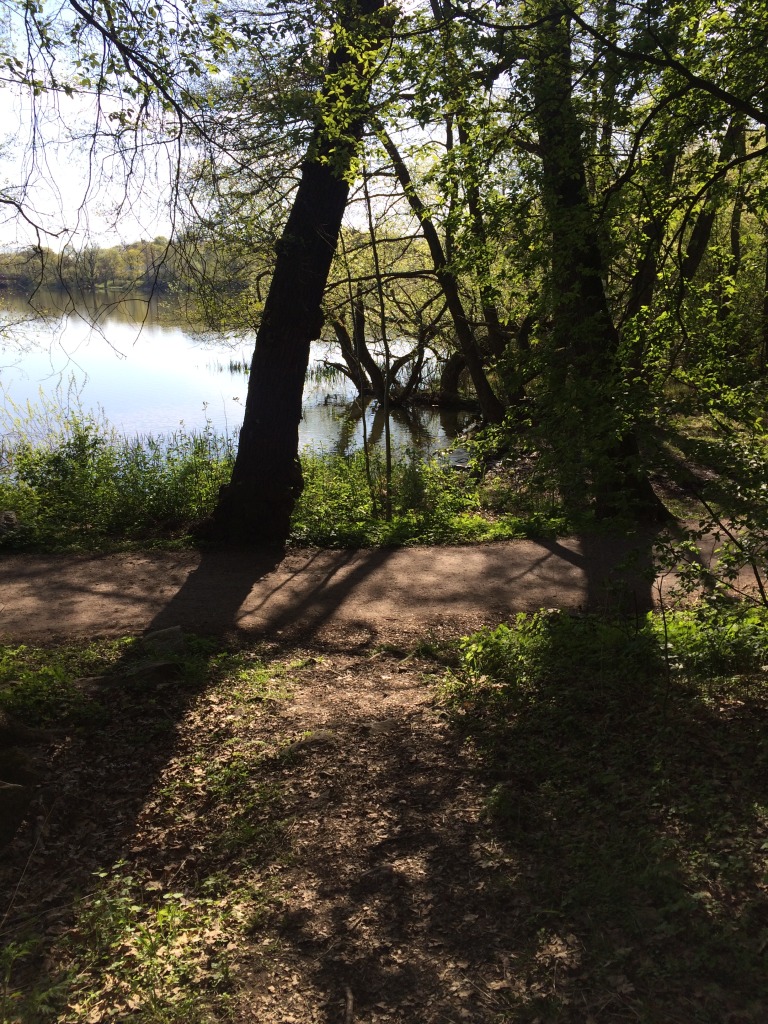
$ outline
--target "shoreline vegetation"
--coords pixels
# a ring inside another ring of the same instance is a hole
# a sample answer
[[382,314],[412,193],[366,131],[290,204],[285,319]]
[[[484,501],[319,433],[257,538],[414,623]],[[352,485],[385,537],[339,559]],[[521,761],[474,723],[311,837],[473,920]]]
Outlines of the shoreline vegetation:
[[[227,485],[234,457],[235,439],[207,427],[201,431],[178,430],[166,436],[125,437],[94,415],[62,413],[60,421],[41,430],[33,417],[15,420],[0,449],[0,511],[6,512],[6,524],[0,532],[0,549],[56,551],[193,544],[195,531],[211,512],[221,487]],[[397,452],[388,481],[384,453],[377,448],[344,456],[311,449],[301,452],[304,488],[293,517],[290,543],[337,547],[386,545],[464,543],[554,534],[567,525],[555,494],[531,480],[525,468],[507,469],[500,462],[484,472],[451,466],[446,457],[425,458],[412,448]]]

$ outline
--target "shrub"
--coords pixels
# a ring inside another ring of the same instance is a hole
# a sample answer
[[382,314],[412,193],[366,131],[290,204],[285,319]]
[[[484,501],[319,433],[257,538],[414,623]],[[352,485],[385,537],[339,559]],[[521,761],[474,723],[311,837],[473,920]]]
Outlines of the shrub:
[[125,438],[92,416],[68,415],[43,443],[24,436],[5,450],[0,482],[0,500],[4,509],[15,511],[22,528],[8,531],[0,540],[6,546],[30,544],[55,548],[74,545],[97,546],[111,540],[140,539],[181,533],[212,510],[219,487],[230,475],[234,449],[229,439],[216,435],[210,427],[200,433],[177,432],[166,438]]

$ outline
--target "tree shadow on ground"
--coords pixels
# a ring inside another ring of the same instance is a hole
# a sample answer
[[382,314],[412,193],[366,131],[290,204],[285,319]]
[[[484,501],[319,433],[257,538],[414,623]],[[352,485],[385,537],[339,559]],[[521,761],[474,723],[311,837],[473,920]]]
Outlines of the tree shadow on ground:
[[542,539],[539,544],[553,555],[580,570],[584,581],[584,602],[583,611],[598,614],[642,616],[654,606],[654,584],[656,573],[654,550],[659,534],[657,530],[646,530],[628,537],[592,532],[581,533],[575,539],[575,544],[566,545],[557,540]]
[[296,983],[278,991],[286,1012],[326,1024],[343,1019],[346,994],[364,1021],[586,1022],[759,1023],[768,1015],[768,986],[764,966],[768,919],[765,878],[768,829],[768,702],[762,683],[716,681],[704,687],[665,678],[665,665],[651,654],[642,674],[621,674],[621,666],[608,665],[603,673],[559,677],[527,700],[484,718],[480,707],[468,709],[459,734],[446,733],[427,719],[376,739],[354,728],[342,751],[313,754],[285,771],[295,786],[321,776],[333,786],[333,798],[305,813],[308,839],[295,864],[296,888],[273,932]]
[[768,832],[768,707],[763,685],[713,685],[708,693],[683,683],[664,684],[664,665],[656,664],[645,679],[618,678],[609,668],[603,676],[561,678],[505,717],[497,712],[493,722],[467,721],[468,731],[484,751],[482,774],[492,788],[488,805],[490,827],[499,838],[512,870],[501,870],[488,888],[506,908],[506,953],[516,965],[515,1020],[761,1021],[768,1012],[764,953],[768,935],[768,902],[764,886]]
[[[201,633],[233,638],[244,628],[242,611],[244,604],[258,584],[259,601],[247,603],[248,630],[257,635],[270,636],[281,630],[308,635],[323,626],[367,578],[385,566],[393,550],[379,548],[362,552],[355,550],[335,551],[332,560],[322,560],[323,551],[314,552],[292,573],[270,579],[271,572],[281,566],[283,552],[216,551],[202,556],[199,563],[173,597],[152,620],[149,630],[168,628],[182,622]],[[296,580],[308,580],[300,589],[291,587]]]
[[[168,604],[156,615],[146,631],[147,638],[124,648],[97,677],[79,679],[64,686],[66,714],[58,723],[51,762],[38,787],[26,821],[11,844],[0,855],[0,936],[24,935],[30,925],[39,934],[41,921],[53,932],[67,930],[84,895],[100,887],[116,865],[148,856],[148,864],[169,866],[171,872],[179,871],[190,853],[168,828],[160,848],[144,849],[136,825],[168,762],[179,753],[180,725],[210,683],[221,648],[220,636],[238,634],[238,610],[256,582],[271,574],[283,557],[282,551],[232,553],[229,572],[223,574],[220,554],[213,560],[205,555]],[[303,602],[317,624],[354,590],[362,577],[386,558],[386,553],[372,552],[370,558],[341,580],[332,572],[321,578]],[[214,633],[217,640],[180,633],[181,644],[167,648],[168,637],[152,640],[156,633],[176,626],[190,604],[203,609],[192,619],[201,634]],[[33,988],[45,975],[44,950],[24,968]],[[205,617],[205,601],[211,602],[210,618]],[[174,876],[161,874],[164,883]]]

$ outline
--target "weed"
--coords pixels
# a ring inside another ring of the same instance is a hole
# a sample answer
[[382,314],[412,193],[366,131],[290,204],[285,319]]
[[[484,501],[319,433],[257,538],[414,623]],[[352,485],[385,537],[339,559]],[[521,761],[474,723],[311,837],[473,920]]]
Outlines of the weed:
[[134,641],[128,639],[96,641],[88,645],[63,645],[52,648],[23,645],[0,645],[0,707],[30,725],[62,724],[67,721],[83,723],[91,720],[99,711],[73,682],[78,677],[105,673],[130,651]]
[[224,654],[216,660],[214,668],[216,676],[224,682],[228,691],[235,700],[242,704],[257,704],[265,701],[286,699],[291,692],[286,684],[286,677],[291,669],[300,667],[299,663],[285,665],[280,663],[264,663],[261,659],[250,654]]
[[227,952],[226,906],[215,900],[189,897],[179,892],[161,892],[159,887],[148,886],[126,873],[124,864],[117,864],[111,873],[99,872],[99,888],[82,904],[74,926],[62,942],[59,954],[63,968],[70,980],[67,1005],[58,1018],[61,1022],[85,1022],[124,1017],[160,1024],[175,1024],[183,1021],[202,1022],[210,1020],[231,980]]
[[362,451],[345,457],[306,451],[302,457],[305,487],[294,513],[292,537],[300,542],[331,546],[430,544],[481,542],[556,532],[564,524],[556,507],[545,512],[521,501],[517,512],[497,511],[502,490],[508,495],[507,505],[513,504],[514,481],[498,478],[494,490],[493,507],[484,505],[482,476],[461,473],[438,459],[425,461],[415,452],[408,450],[396,454],[390,491],[392,514],[389,520],[382,515],[385,475],[383,456],[377,450],[370,454],[371,489]]
[[92,548],[129,540],[145,540],[182,534],[211,511],[221,485],[229,478],[234,454],[230,439],[217,435],[209,424],[201,433],[176,432],[170,436],[125,438],[98,419],[88,414],[68,413],[44,440],[32,439],[32,427],[22,425],[13,444],[4,448],[0,478],[0,507],[16,512],[19,526],[2,534],[0,544],[6,547],[38,547],[47,549]]

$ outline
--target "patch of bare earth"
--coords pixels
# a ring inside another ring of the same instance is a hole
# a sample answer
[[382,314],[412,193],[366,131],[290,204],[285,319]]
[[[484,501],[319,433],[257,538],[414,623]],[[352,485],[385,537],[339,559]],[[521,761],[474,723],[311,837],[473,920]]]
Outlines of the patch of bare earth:
[[465,757],[434,703],[427,676],[436,667],[417,658],[328,656],[302,677],[274,723],[280,736],[294,737],[287,762],[279,769],[290,817],[288,862],[279,871],[284,898],[264,941],[275,941],[281,955],[244,963],[243,980],[247,994],[238,1012],[242,1021],[318,1022],[359,1020],[368,1022],[491,1020],[500,1009],[498,994],[511,985],[503,933],[511,919],[500,904],[493,878],[500,864],[499,850],[484,832],[481,816],[483,801]]
[[[227,987],[232,995],[223,1019],[268,1024],[499,1021],[514,994],[523,995],[531,981],[518,977],[513,960],[515,922],[525,903],[524,888],[509,885],[516,873],[483,822],[484,791],[473,775],[472,762],[435,701],[433,683],[445,667],[411,649],[355,650],[351,634],[343,645],[269,653],[275,669],[274,694],[252,698],[241,678],[191,689],[173,677],[146,693],[112,687],[98,697],[107,720],[59,742],[50,752],[50,771],[29,821],[5,853],[0,881],[9,898],[4,933],[13,934],[32,922],[47,946],[13,983],[29,991],[70,965],[63,950],[92,941],[83,932],[80,910],[98,884],[94,874],[128,873],[146,900],[168,893],[210,894],[228,908],[223,925],[201,932],[200,983],[207,984],[207,965],[223,952],[233,967]],[[117,985],[92,1002],[90,1016],[65,1010],[58,1020],[131,1019],[131,1002]],[[573,952],[565,948],[554,961],[553,971],[566,970]]]

